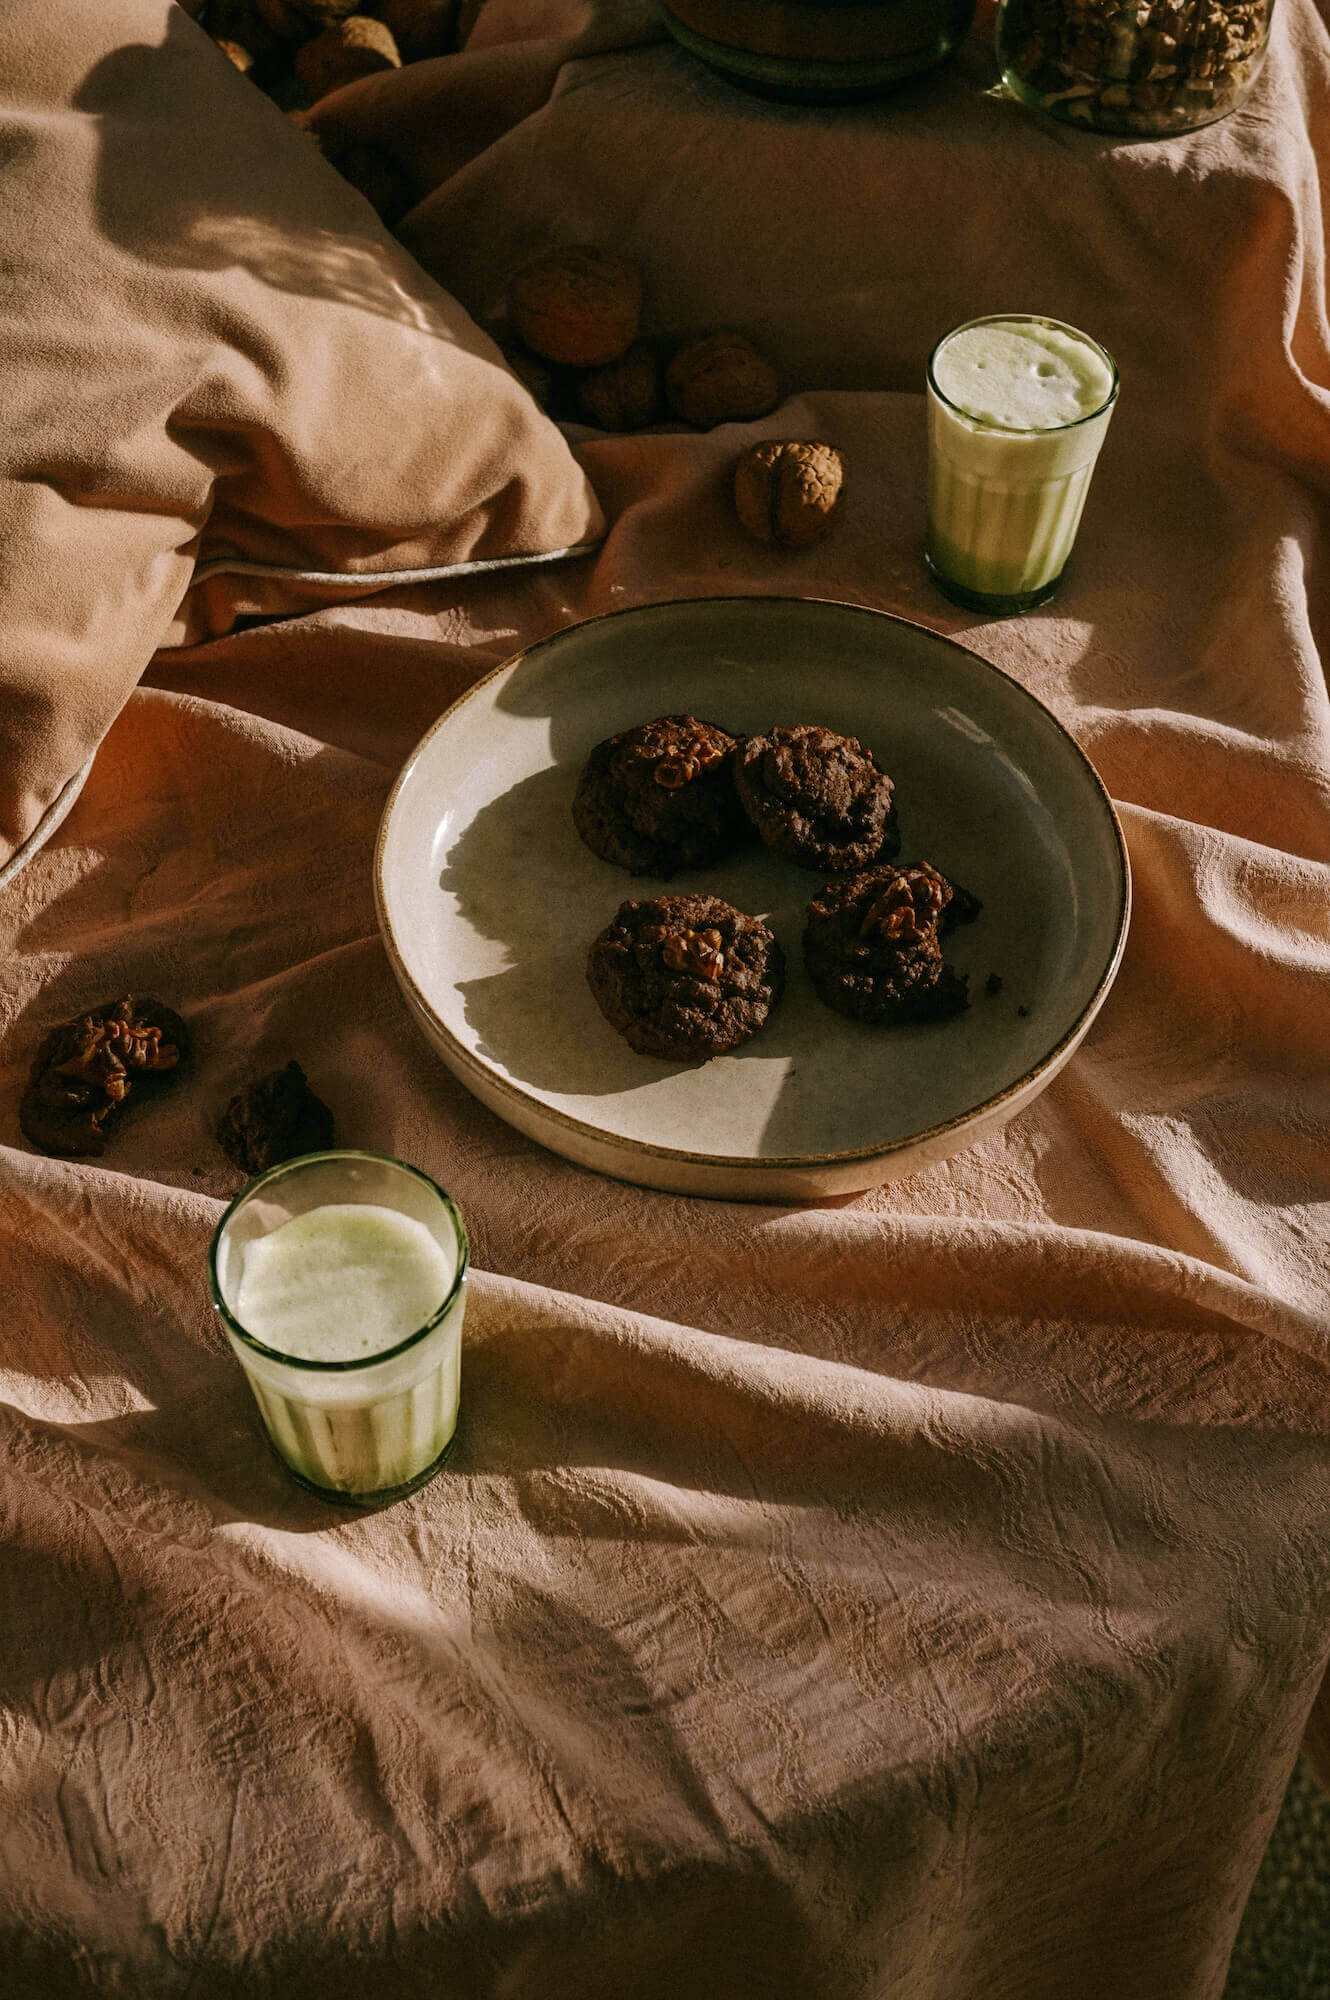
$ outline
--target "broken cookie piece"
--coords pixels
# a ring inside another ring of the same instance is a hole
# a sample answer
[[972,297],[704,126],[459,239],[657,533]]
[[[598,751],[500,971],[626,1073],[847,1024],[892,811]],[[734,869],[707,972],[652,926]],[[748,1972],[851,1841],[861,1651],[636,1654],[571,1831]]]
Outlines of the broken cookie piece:
[[176,1071],[190,1059],[191,1037],[181,1017],[158,1000],[131,996],[109,1001],[51,1030],[41,1043],[19,1106],[19,1122],[24,1135],[38,1150],[65,1158],[101,1154],[127,1100],[142,1087],[152,1088],[164,1075]]
[[334,1116],[331,1110],[310,1088],[301,1064],[293,1059],[283,1067],[266,1074],[231,1098],[216,1130],[219,1143],[231,1161],[252,1177],[299,1155],[327,1150],[335,1144]]

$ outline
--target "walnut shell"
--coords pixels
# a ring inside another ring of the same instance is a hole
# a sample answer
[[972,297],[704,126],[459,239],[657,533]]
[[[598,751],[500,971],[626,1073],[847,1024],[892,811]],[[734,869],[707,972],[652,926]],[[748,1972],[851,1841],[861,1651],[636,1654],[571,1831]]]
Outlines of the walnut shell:
[[588,245],[546,252],[513,276],[508,289],[508,314],[514,328],[526,345],[544,359],[575,366],[596,367],[616,360],[632,345],[637,333],[642,300],[642,284],[636,269],[622,258]]
[[331,25],[300,48],[295,58],[296,72],[315,102],[334,90],[370,74],[401,66],[401,60],[391,31],[381,22],[362,15],[354,15]]
[[247,48],[232,39],[214,38],[215,45],[242,74],[249,72],[253,66],[253,56]]
[[754,445],[739,458],[734,469],[734,502],[740,521],[759,540],[788,548],[808,547],[825,536],[842,491],[843,465],[838,451],[827,443],[801,440],[772,440]]
[[576,385],[577,410],[583,420],[611,433],[638,430],[657,420],[662,412],[660,370],[655,355],[645,343],[637,342],[621,358],[583,376]]
[[375,12],[393,34],[404,62],[409,63],[452,51],[458,0],[379,0]]
[[282,1068],[268,1073],[238,1092],[229,1101],[219,1121],[216,1136],[225,1155],[246,1174],[257,1175],[286,1160],[329,1149],[335,1145],[335,1121],[331,1109],[313,1093],[301,1065],[293,1059]]
[[770,413],[780,399],[779,380],[773,367],[743,335],[723,330],[689,343],[677,351],[667,368],[666,391],[670,407],[679,418],[704,430],[724,422],[748,421]]

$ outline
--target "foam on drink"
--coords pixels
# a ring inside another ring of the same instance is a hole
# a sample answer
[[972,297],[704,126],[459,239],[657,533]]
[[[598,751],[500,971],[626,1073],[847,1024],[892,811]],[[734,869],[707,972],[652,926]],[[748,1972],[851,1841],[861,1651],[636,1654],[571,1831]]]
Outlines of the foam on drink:
[[444,1302],[456,1268],[425,1224],[382,1205],[334,1203],[310,1210],[244,1246],[235,1311],[244,1328],[266,1345],[294,1358],[331,1362],[360,1361],[389,1350],[425,1324]]

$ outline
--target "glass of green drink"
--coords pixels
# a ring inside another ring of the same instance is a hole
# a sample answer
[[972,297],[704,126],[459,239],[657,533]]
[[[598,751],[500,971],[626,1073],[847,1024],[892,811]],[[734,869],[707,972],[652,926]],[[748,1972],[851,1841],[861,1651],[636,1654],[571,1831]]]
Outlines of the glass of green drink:
[[419,1170],[381,1155],[333,1150],[285,1162],[253,1181],[225,1212],[209,1247],[211,1297],[249,1382],[273,1446],[295,1478],[322,1496],[361,1505],[376,1505],[416,1489],[437,1472],[453,1441],[459,1408],[461,1343],[468,1250],[463,1220],[449,1197]]
[[930,356],[927,375],[929,441],[926,567],[943,594],[968,608],[997,614],[1026,611],[1048,600],[1059,586],[1075,539],[1095,464],[1116,404],[1119,377],[1113,359],[1098,342],[1063,322],[1036,315],[1010,314],[974,320],[945,335]]

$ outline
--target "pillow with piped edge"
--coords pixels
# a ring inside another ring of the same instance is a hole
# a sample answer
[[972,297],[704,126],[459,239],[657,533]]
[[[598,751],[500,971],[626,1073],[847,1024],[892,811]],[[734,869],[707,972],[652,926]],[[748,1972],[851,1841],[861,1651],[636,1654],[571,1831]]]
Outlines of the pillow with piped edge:
[[245,80],[173,0],[7,0],[0,29],[0,585],[0,875],[61,817],[93,752],[157,648],[221,634],[242,614],[294,611],[456,565],[547,559],[593,544],[603,526],[595,497],[562,437],[467,314],[419,268],[299,129]]

